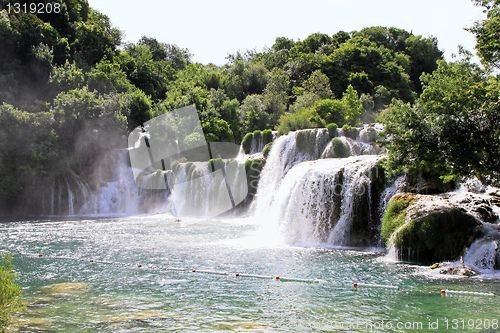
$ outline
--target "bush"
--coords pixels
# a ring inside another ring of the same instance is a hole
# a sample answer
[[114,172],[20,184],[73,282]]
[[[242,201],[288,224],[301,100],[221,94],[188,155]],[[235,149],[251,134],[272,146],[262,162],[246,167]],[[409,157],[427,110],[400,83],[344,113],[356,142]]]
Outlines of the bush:
[[338,128],[337,124],[333,123],[331,123],[326,126],[326,127],[328,130],[330,137],[333,138],[337,136],[337,128]]
[[349,126],[347,124],[343,126],[342,129],[344,136],[348,137],[352,139],[356,139],[359,134],[359,132],[357,128]]
[[286,134],[291,131],[314,128],[318,127],[318,123],[315,121],[317,114],[313,109],[304,109],[296,112],[292,114],[285,114],[280,117],[278,126],[276,128],[278,131],[278,135]]
[[0,331],[4,333],[12,321],[12,315],[25,309],[25,307],[22,302],[22,292],[20,286],[13,281],[18,277],[14,271],[14,267],[11,263],[12,256],[6,253],[2,259],[2,264],[0,267]]
[[273,135],[272,130],[268,129],[267,129],[262,132],[262,136],[264,145],[266,145],[271,142],[273,141]]
[[253,134],[251,133],[247,133],[244,137],[241,144],[242,144],[242,147],[245,153],[245,154],[249,154],[251,150],[251,146],[253,138]]
[[402,195],[397,195],[392,198],[387,208],[382,221],[381,231],[381,235],[382,241],[387,242],[396,229],[397,229],[404,224],[406,216],[406,208],[413,202],[415,197],[410,194],[400,194]]
[[336,158],[342,158],[349,157],[350,155],[350,151],[349,146],[346,145],[341,139],[337,138],[333,138],[332,141],[332,147],[333,157]]

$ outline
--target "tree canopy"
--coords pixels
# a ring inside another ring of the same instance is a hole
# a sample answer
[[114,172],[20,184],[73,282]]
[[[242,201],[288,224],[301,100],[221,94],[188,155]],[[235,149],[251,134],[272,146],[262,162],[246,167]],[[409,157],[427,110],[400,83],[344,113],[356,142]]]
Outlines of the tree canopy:
[[314,33],[301,41],[279,36],[271,48],[260,51],[253,50],[229,56],[227,65],[194,64],[189,49],[145,36],[135,43],[123,44],[120,30],[114,27],[107,16],[91,8],[86,0],[53,0],[61,5],[61,12],[52,14],[8,13],[5,6],[14,2],[27,3],[27,0],[5,0],[0,11],[0,121],[2,144],[0,148],[0,200],[8,207],[14,207],[22,201],[23,195],[54,182],[62,182],[68,173],[88,178],[98,160],[112,149],[121,148],[127,143],[120,139],[129,131],[152,118],[177,108],[195,104],[207,141],[227,141],[239,143],[246,134],[257,130],[322,126],[332,123],[355,125],[364,120],[371,120],[395,98],[413,103],[422,91],[419,78],[422,73],[433,73],[442,54],[434,38],[425,38],[397,28],[373,27],[351,32],[340,31],[333,35]]

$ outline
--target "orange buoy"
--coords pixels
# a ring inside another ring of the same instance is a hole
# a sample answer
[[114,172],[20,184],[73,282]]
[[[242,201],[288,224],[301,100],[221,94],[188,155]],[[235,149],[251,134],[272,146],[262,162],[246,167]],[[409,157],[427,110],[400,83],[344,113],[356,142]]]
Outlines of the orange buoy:
[[143,266],[141,265],[140,263],[138,266],[139,268]]
[[21,251],[20,253],[19,251],[19,255],[22,255]]
[[276,280],[279,280],[280,278],[280,276],[276,276]]
[[240,274],[238,273],[234,274],[238,277]]
[[94,262],[95,261],[91,259],[90,262]]
[[357,287],[359,285],[356,283],[354,283],[354,287]]
[[194,270],[193,268],[192,272],[196,272],[195,268]]
[[39,254],[39,257],[42,257],[42,254]]
[[443,294],[446,293],[446,290],[441,290],[442,295]]

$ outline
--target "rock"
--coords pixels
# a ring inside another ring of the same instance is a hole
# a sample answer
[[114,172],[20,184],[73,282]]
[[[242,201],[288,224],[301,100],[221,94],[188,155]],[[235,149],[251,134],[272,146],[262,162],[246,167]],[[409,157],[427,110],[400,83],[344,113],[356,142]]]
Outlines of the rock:
[[122,323],[134,321],[138,321],[145,322],[156,319],[160,319],[169,318],[167,314],[157,311],[151,310],[146,310],[124,315],[109,317],[104,319],[99,323]]
[[498,220],[498,216],[494,213],[492,208],[488,205],[484,203],[474,209],[474,213],[475,212],[480,216],[482,221],[490,223],[494,223]]
[[480,222],[460,208],[454,206],[444,198],[439,196],[417,195],[405,211],[404,223],[395,230],[390,237],[390,241],[395,248],[399,250],[400,259],[411,260],[416,260],[421,262],[453,260],[459,257],[467,246],[475,239],[480,230]]
[[473,269],[469,267],[465,266],[454,266],[456,267],[451,266],[443,269],[440,272],[440,274],[449,275],[455,275],[471,277],[479,274]]
[[83,283],[64,283],[54,284],[42,287],[41,290],[52,296],[58,296],[77,295],[85,293],[91,287],[87,283]]

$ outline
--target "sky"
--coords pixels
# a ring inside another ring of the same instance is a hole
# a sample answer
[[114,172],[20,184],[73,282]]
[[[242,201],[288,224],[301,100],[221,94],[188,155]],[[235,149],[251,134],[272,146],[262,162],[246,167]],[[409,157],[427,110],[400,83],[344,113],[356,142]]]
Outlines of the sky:
[[193,61],[205,64],[211,63],[222,65],[227,62],[226,57],[237,52],[255,48],[259,51],[274,44],[276,37],[285,37],[295,40],[303,40],[311,34],[317,32],[332,35],[342,30],[348,32],[372,26],[381,26],[401,28],[424,37],[435,36],[438,40],[438,47],[445,52],[445,59],[452,60],[451,56],[458,53],[458,44],[475,53],[475,40],[473,35],[463,29],[473,26],[474,22],[485,18],[482,8],[474,6],[472,0],[311,0],[307,1],[259,0],[250,1],[226,0],[187,0],[183,1],[157,0],[89,0],[91,7],[109,16],[113,25],[124,32],[124,41],[136,43],[142,36],[155,37],[158,41],[177,45],[182,48],[187,48],[193,56]]

